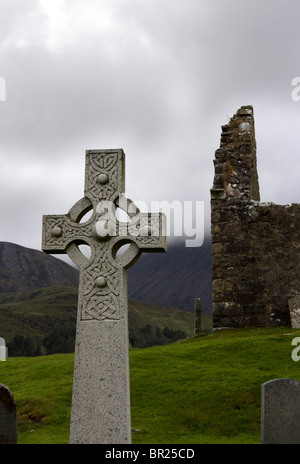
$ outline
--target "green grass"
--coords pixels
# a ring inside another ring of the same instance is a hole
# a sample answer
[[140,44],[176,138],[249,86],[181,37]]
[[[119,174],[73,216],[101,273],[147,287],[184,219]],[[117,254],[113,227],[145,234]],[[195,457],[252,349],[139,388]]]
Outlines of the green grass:
[[[300,335],[300,331],[285,327],[228,330],[194,338],[168,345],[130,350],[131,380],[131,399],[133,443],[146,444],[185,444],[208,443],[249,444],[260,443],[260,429],[261,383],[276,378],[289,378],[300,379],[300,362],[294,362],[291,357],[292,349],[291,342],[293,338]],[[18,416],[18,443],[68,443],[71,401],[73,361],[73,354],[31,358],[10,358],[5,362],[0,363],[0,381],[9,387],[16,401]]]

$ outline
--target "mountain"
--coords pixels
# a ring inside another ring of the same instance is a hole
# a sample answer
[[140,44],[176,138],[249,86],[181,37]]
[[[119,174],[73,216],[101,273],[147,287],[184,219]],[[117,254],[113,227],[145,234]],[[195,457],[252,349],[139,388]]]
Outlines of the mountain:
[[[184,241],[169,244],[167,253],[143,253],[139,260],[127,271],[128,279],[128,298],[155,305],[170,308],[175,308],[194,312],[194,298],[201,298],[201,305],[203,312],[210,313],[212,304],[211,259],[211,244],[210,237],[207,237],[201,247],[185,247]],[[0,293],[15,292],[24,292],[45,287],[57,286],[72,287],[78,287],[78,270],[59,259],[44,252],[23,247],[12,243],[0,242]]]
[[[211,255],[211,241],[207,240],[200,248],[186,248],[183,243],[171,244],[167,253],[143,254],[138,262],[128,270],[129,318],[129,327],[136,344],[144,343],[144,339],[157,335],[167,327],[169,332],[183,331],[190,337],[194,332],[194,299],[199,296],[202,300],[202,309],[209,314],[211,306],[211,281],[210,277]],[[59,259],[36,250],[26,248],[12,243],[0,242],[0,335],[10,342],[15,335],[30,338],[36,343],[41,344],[44,338],[56,325],[75,326],[78,294],[78,270]]]
[[194,311],[194,304],[195,298],[201,298],[201,310],[206,313],[211,313],[212,309],[212,295],[211,262],[212,258],[211,243],[210,237],[206,237],[201,247],[186,247],[183,241],[168,245],[167,253],[143,253],[135,265],[127,271],[128,279],[128,297],[138,300],[153,304],[171,308],[178,308],[187,311]]
[[16,244],[5,242],[0,242],[0,293],[7,292],[21,292],[33,289],[51,286],[64,286],[77,287],[79,278],[78,270],[64,262],[52,256],[48,255],[41,251],[30,249]]

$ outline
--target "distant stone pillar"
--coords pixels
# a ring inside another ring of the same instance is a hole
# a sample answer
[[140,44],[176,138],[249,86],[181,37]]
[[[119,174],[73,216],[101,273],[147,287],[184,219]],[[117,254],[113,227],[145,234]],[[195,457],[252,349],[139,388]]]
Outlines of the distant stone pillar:
[[194,334],[198,336],[201,331],[201,299],[199,298],[195,298],[194,313]]
[[195,298],[194,311],[194,335],[196,336],[200,334],[201,333],[211,333],[213,330],[213,318],[212,314],[203,313],[201,310],[201,299],[199,298]]

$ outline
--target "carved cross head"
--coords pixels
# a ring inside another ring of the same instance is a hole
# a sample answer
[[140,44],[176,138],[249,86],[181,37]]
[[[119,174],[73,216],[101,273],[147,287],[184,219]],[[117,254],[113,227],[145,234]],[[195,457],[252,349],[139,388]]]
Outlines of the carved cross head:
[[[115,150],[86,150],[85,183],[84,197],[80,200],[64,215],[47,215],[43,217],[42,250],[48,253],[67,253],[71,259],[80,269],[80,275],[79,298],[81,302],[81,319],[118,319],[120,311],[118,300],[124,296],[124,270],[130,267],[138,258],[142,251],[151,252],[157,252],[166,251],[166,222],[164,213],[142,213],[133,202],[124,196],[125,184],[125,153],[120,149]],[[91,249],[91,257],[87,258],[79,249],[79,244],[88,244]],[[119,220],[116,213],[118,208],[126,212],[128,217],[127,222]],[[127,249],[120,257],[116,254],[124,244],[129,244]],[[81,222],[85,215],[92,210],[92,216],[85,222]]]

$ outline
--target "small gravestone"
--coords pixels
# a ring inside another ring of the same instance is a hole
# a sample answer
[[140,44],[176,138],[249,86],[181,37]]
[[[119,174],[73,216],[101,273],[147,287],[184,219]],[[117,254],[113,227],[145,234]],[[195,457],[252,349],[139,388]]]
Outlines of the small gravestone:
[[261,399],[261,440],[262,444],[300,444],[300,382],[297,380],[284,378],[272,380],[262,384]]
[[17,444],[17,435],[16,406],[12,395],[7,387],[1,384],[0,385],[0,444]]
[[289,307],[290,316],[291,320],[291,324],[292,328],[300,328],[300,295],[298,295],[288,301]]
[[6,344],[4,338],[0,337],[0,361],[6,361],[7,357],[7,349]]

